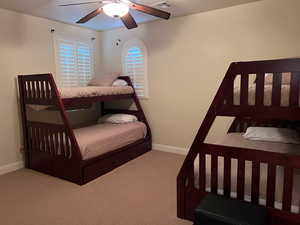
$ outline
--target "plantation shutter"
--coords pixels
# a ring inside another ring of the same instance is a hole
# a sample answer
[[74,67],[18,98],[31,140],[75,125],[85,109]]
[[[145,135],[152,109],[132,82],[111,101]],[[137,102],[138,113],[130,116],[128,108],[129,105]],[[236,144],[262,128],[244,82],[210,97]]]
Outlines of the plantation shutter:
[[60,78],[60,82],[61,86],[66,87],[75,87],[86,86],[89,80],[92,79],[93,74],[92,59],[92,50],[90,45],[82,42],[71,41],[62,39],[59,39],[57,43],[58,55],[58,70]]
[[124,59],[125,74],[130,77],[133,83],[135,89],[138,96],[143,97],[145,97],[145,82],[145,57],[143,51],[138,47],[130,47],[128,49]]

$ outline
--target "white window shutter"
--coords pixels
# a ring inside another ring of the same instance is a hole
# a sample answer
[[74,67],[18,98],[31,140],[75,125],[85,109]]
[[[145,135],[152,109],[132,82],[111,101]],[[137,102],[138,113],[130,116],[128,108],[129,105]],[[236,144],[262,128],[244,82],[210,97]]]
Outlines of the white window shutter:
[[57,70],[60,81],[61,86],[66,87],[73,87],[86,86],[88,82],[92,79],[93,73],[93,54],[92,49],[89,43],[86,43],[69,40],[63,39],[57,39],[56,43],[57,59],[57,64],[58,69]]
[[148,97],[147,76],[147,57],[146,48],[141,44],[143,43],[138,42],[134,41],[136,42],[129,42],[124,46],[123,55],[123,69],[124,75],[129,76],[132,81],[137,94],[140,97]]
[[78,65],[77,69],[79,82],[79,86],[85,86],[92,78],[92,53],[89,45],[78,43],[77,48],[77,65]]

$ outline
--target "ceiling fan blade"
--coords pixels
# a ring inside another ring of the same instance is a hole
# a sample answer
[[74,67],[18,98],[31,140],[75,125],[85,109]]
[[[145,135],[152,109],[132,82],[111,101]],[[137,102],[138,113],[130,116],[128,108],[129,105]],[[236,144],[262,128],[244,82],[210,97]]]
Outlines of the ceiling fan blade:
[[90,20],[95,17],[102,12],[102,8],[99,8],[95,10],[84,17],[82,18],[78,21],[76,23],[80,24],[88,22]]
[[158,17],[168,20],[170,18],[171,14],[168,12],[167,12],[151,7],[140,4],[138,4],[134,2],[131,2],[133,3],[129,5],[131,8],[147,14]]
[[132,29],[137,27],[138,26],[136,22],[130,13],[126,14],[125,16],[121,17],[121,19],[124,24],[128,29]]
[[91,2],[78,3],[64,4],[58,6],[72,6],[83,5],[97,3],[102,3],[102,1],[89,1]]

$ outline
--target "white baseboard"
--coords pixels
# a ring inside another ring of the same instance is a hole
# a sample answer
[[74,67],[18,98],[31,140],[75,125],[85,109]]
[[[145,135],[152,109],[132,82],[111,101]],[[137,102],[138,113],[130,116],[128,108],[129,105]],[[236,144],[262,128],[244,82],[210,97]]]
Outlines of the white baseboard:
[[[185,155],[188,153],[189,149],[166,145],[158,144],[153,143],[153,150],[161,151],[166,152],[183,155]],[[24,168],[24,163],[23,161],[19,161],[17,162],[2,166],[0,166],[0,175],[1,175],[18,170],[19,169]]]
[[178,147],[166,145],[158,144],[153,143],[153,150],[156,150],[166,152],[172,153],[176,154],[185,155],[188,153],[189,149],[185,148]]
[[24,163],[23,161],[20,161],[13,163],[2,166],[0,166],[0,175],[1,175],[11,172],[15,171],[19,169],[24,168]]

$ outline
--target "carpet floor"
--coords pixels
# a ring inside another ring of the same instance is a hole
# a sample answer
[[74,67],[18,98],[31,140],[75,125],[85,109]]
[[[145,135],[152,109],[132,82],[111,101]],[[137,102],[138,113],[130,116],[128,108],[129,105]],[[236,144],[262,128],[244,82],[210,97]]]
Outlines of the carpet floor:
[[192,223],[187,221],[181,220],[176,217],[176,176],[185,157],[178,155],[156,151],[152,151],[89,183],[83,186],[79,186],[66,181],[49,176],[27,169],[23,169],[7,174],[0,176],[0,224],[7,225],[191,225]]

